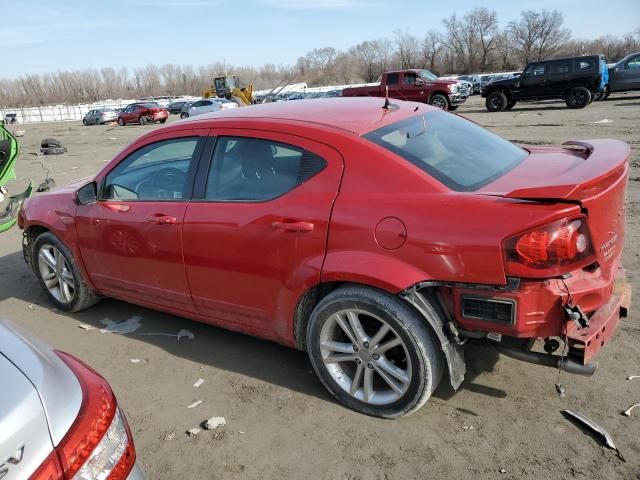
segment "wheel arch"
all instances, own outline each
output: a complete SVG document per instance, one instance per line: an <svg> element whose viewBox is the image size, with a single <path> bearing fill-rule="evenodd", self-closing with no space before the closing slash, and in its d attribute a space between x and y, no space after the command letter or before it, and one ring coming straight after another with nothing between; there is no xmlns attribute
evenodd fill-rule
<svg viewBox="0 0 640 480"><path fill-rule="evenodd" d="M427 102L430 102L433 97L434 96L438 94L443 95L446 99L448 104L450 104L449 99L449 93L445 91L440 89L436 89L430 93L427 99Z"/></svg>

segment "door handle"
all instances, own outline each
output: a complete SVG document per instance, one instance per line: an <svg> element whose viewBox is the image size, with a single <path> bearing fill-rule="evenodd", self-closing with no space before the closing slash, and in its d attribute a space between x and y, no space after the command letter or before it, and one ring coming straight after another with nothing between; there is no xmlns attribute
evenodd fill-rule
<svg viewBox="0 0 640 480"><path fill-rule="evenodd" d="M300 221L296 222L279 222L277 221L272 223L272 227L278 229L291 232L309 232L313 231L314 227L314 223Z"/></svg>
<svg viewBox="0 0 640 480"><path fill-rule="evenodd" d="M176 217L168 215L160 214L156 214L147 218L147 221L150 222L158 224L175 224L177 221Z"/></svg>

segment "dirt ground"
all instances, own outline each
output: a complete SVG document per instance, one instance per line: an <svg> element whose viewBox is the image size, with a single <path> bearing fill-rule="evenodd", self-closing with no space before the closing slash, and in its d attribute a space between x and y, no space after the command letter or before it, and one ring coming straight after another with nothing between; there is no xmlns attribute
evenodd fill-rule
<svg viewBox="0 0 640 480"><path fill-rule="evenodd" d="M81 358L102 373L112 385L127 416L135 438L139 462L150 479L212 479L235 478L268 479L441 479L457 478L544 479L640 479L640 410L629 419L619 413L640 399L640 380L625 380L629 375L640 375L640 316L634 308L600 356L600 368L592 378L562 375L568 396L563 400L555 393L556 371L498 356L491 347L473 346L467 350L468 375L459 392L453 392L444 380L431 401L417 413L397 421L386 421L359 415L334 402L315 377L305 354L267 342L110 299L80 314L67 314L53 309L21 257L19 229L0 235L0 316L13 319L51 344ZM616 138L632 144L632 167L628 193L628 221L625 262L638 304L640 264L640 95L619 95L576 111L566 109L563 103L548 103L516 107L512 112L487 113L481 98L473 97L457 112L513 141L532 144L557 144L569 139ZM78 122L25 125L22 156L16 167L19 179L8 186L16 193L30 177L39 183L45 176L34 155L42 138L55 137L67 143L68 154L43 159L59 185L92 174L130 141L158 126L84 127ZM561 415L564 408L574 408L606 427L626 458L626 463ZM101 328L101 319L120 321L141 316L142 327L134 334L117 335L79 329L80 322ZM212 416L225 416L227 426L192 438L184 432ZM163 336L142 336L137 333L175 333L185 327L197 336L192 341ZM195 399L204 401L198 408L186 409ZM205 381L200 388L191 386L199 377Z"/></svg>

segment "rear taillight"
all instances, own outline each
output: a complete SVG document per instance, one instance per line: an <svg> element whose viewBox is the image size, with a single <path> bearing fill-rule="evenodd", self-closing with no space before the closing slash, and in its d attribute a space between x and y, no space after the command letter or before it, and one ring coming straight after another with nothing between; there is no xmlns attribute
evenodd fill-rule
<svg viewBox="0 0 640 480"><path fill-rule="evenodd" d="M55 450L57 463L63 472L63 476L51 477L45 471L43 476L34 476L31 480L55 480L59 479L72 480L121 480L126 478L135 463L135 452L130 431L123 414L118 409L116 399L108 383L92 369L77 359L63 352L56 352L75 374L82 388L83 402L75 422Z"/></svg>
<svg viewBox="0 0 640 480"><path fill-rule="evenodd" d="M505 257L507 274L511 276L530 277L548 277L561 275L565 273L571 268L577 268L587 265L592 261L593 251L585 216L562 219L511 237L504 241L503 246Z"/></svg>

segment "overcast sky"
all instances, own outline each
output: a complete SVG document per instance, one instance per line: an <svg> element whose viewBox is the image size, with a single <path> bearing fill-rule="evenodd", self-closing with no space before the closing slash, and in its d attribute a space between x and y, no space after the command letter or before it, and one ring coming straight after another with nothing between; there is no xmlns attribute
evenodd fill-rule
<svg viewBox="0 0 640 480"><path fill-rule="evenodd" d="M313 48L328 46L344 49L366 40L385 36L392 37L395 30L402 30L419 36L431 29L442 29L442 18L454 13L463 14L474 7L485 6L497 11L501 26L518 17L521 9L557 9L563 13L566 25L576 38L593 38L608 34L621 35L640 27L640 0L534 0L522 2L511 0L462 0L450 1L400 0L247 0L234 2L219 0L0 0L2 19L0 29L3 51L0 77L9 78L24 74L108 66L132 68L150 63L159 64L169 63L204 65L224 60L233 65L294 63L297 58Z"/></svg>

